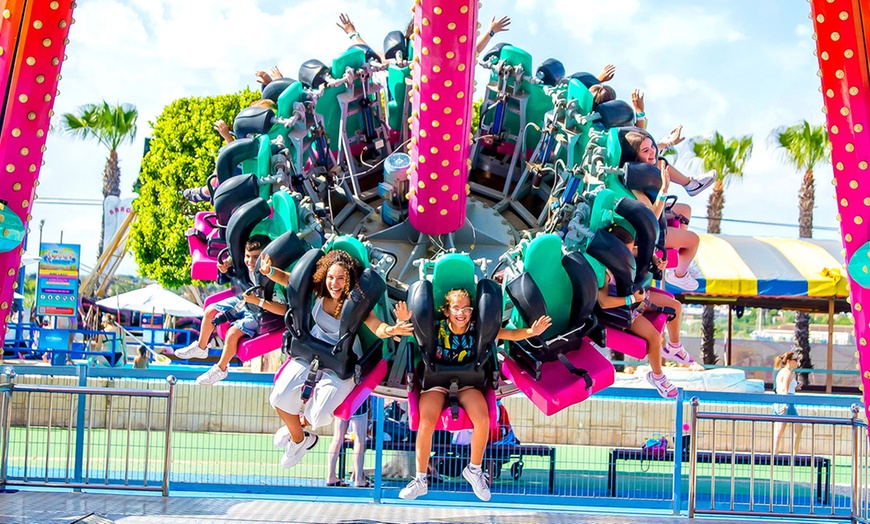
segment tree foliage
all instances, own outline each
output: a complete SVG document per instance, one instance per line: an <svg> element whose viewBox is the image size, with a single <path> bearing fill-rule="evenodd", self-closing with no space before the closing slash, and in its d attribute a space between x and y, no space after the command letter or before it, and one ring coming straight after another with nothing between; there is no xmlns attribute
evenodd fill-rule
<svg viewBox="0 0 870 524"><path fill-rule="evenodd" d="M179 99L167 106L155 122L149 122L154 130L149 152L143 159L139 181L139 196L132 204L139 217L131 226L130 245L142 275L154 279L166 288L176 288L191 282L190 273L191 260L185 231L192 226L195 212L211 208L208 202L196 204L188 202L182 195L183 189L203 185L214 169L216 157L223 141L213 128L215 120L224 120L230 124L237 113L259 97L259 93L244 90L234 94L211 97L195 97Z"/></svg>

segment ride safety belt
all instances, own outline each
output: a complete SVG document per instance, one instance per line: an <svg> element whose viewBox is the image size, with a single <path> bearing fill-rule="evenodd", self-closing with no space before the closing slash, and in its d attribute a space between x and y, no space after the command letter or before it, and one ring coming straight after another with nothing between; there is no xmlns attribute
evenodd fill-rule
<svg viewBox="0 0 870 524"><path fill-rule="evenodd" d="M459 416L459 400L458 396L459 388L458 379L454 378L451 381L447 396L447 401L449 405L451 413L452 420L458 420Z"/></svg>
<svg viewBox="0 0 870 524"><path fill-rule="evenodd" d="M309 365L307 377L303 385L301 397L303 405L306 404L312 395L315 387L319 378L319 357L315 356Z"/></svg>

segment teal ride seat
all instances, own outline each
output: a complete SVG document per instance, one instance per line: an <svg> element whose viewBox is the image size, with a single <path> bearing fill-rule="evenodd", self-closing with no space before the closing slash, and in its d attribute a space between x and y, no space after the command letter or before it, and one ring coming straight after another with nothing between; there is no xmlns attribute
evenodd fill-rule
<svg viewBox="0 0 870 524"><path fill-rule="evenodd" d="M543 234L535 238L526 248L523 258L523 273L506 286L506 291L514 307L512 322L516 327L527 327L543 315L550 315L553 324L540 336L520 341L510 341L502 370L533 403L546 414L550 415L587 398L593 393L612 384L614 379L614 368L585 337L591 336L603 344L603 331L599 328L593 312L597 303L598 291L595 273L582 254L575 252L564 255L560 237L555 234Z"/></svg>
<svg viewBox="0 0 870 524"><path fill-rule="evenodd" d="M408 306L412 314L417 351L409 356L409 418L411 430L416 430L419 423L419 391L441 386L448 391L445 407L435 427L442 429L453 430L472 428L471 420L458 404L458 392L462 387L471 386L482 390L487 400L492 425L496 421L496 411L494 389L497 385L498 375L495 341L500 329L504 303L498 285L490 279L475 280L475 264L467 254L447 253L433 260L431 281L424 278L412 284L408 290ZM441 309L446 294L453 289L464 289L469 292L473 309L471 322L475 325L475 338L473 342L473 358L459 363L442 363L437 357L439 323L444 318ZM409 352L413 350L409 343Z"/></svg>
<svg viewBox="0 0 870 524"><path fill-rule="evenodd" d="M323 117L325 131L331 137L330 144L330 151L335 152L339 151L340 142L338 138L340 134L342 116L341 111L341 105L337 96L347 91L350 86L341 86L325 88L316 105L316 112ZM337 79L343 76L347 67L354 69L359 69L366 63L364 51L358 48L350 48L332 61L332 76ZM350 119L346 122L345 135L352 136L363 127L360 119ZM355 79L354 84L358 85L359 79Z"/></svg>
<svg viewBox="0 0 870 524"><path fill-rule="evenodd" d="M388 118L386 119L391 130L398 131L407 126L406 120L409 115L405 113L406 96L407 88L406 79L410 78L410 68L390 65L388 71L387 87L390 98L386 105Z"/></svg>

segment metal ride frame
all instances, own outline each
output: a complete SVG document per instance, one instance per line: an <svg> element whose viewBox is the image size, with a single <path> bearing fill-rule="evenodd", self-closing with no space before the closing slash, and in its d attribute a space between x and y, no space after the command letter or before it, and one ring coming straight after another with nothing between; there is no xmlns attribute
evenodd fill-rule
<svg viewBox="0 0 870 524"><path fill-rule="evenodd" d="M68 0L37 1L31 0L3 0L0 21L0 89L4 94L0 116L0 174L0 201L28 227L50 120L66 46L75 2ZM870 0L813 0L811 4L821 83L832 150L834 177L845 257L848 264L857 251L865 254L870 241L870 229L864 221L865 210L870 206L870 183L867 179L867 170L870 165L870 71L868 67L868 45L870 41L870 18L865 16L870 8ZM870 398L870 351L867 344L870 337L870 318L864 310L870 303L870 291L850 277L849 281L866 407ZM23 245L0 254L0 333L5 333L11 315L12 293L16 289ZM421 39L420 44L428 44L433 57L450 52L445 46L435 46ZM464 224L465 208L460 213L447 217L441 208L442 218ZM418 229L429 234L442 234L446 231L426 231L426 225L412 216L411 220ZM413 107L419 107L421 96L428 97L428 92L417 91L413 96ZM476 21L477 3L472 1L468 19ZM467 99L456 104L457 110L465 111L472 101ZM456 125L467 131L467 119L459 118ZM414 206L424 208L425 201L412 197ZM427 13L432 6L424 1L418 7ZM416 120L411 130L419 131ZM457 155L464 155L469 152L464 148ZM417 150L412 150L412 158L416 160ZM863 262L857 259L859 270Z"/></svg>

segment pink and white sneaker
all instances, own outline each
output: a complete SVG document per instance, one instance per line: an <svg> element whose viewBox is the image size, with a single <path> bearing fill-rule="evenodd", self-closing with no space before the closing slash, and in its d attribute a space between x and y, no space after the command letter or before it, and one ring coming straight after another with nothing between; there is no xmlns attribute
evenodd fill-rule
<svg viewBox="0 0 870 524"><path fill-rule="evenodd" d="M651 370L646 376L647 381L656 388L658 392L663 398L670 399L675 398L678 394L677 388L670 383L665 375L662 375L658 378L655 377L653 372Z"/></svg>
<svg viewBox="0 0 870 524"><path fill-rule="evenodd" d="M695 363L695 359L686 351L681 343L674 345L669 341L662 349L662 355L665 359L674 361L686 365L691 365Z"/></svg>

